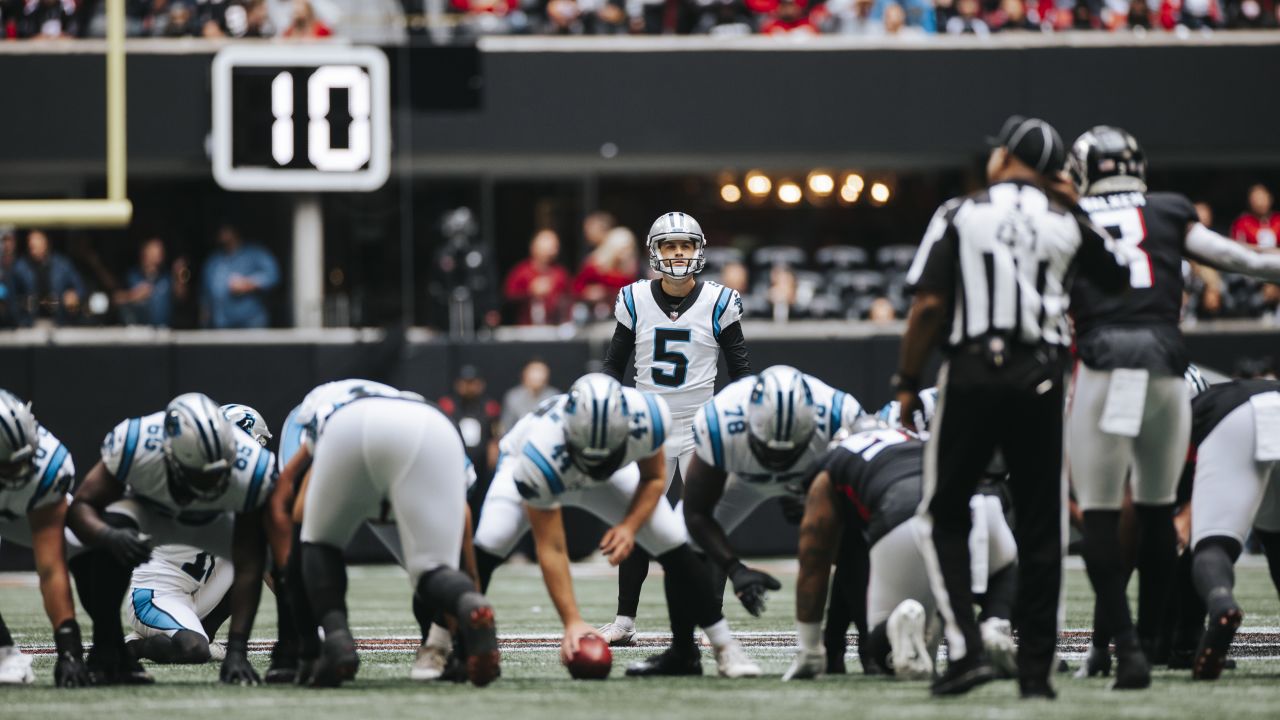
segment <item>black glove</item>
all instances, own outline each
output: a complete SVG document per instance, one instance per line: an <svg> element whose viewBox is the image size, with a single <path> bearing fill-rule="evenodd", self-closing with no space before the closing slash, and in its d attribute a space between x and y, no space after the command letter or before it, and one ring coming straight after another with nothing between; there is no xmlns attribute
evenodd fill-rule
<svg viewBox="0 0 1280 720"><path fill-rule="evenodd" d="M55 687L62 688L86 687L92 684L92 679L84 663L83 656L83 648L79 626L75 619L66 621L56 629L54 637L57 656L54 668Z"/></svg>
<svg viewBox="0 0 1280 720"><path fill-rule="evenodd" d="M110 528L101 535L101 543L109 550L116 560L128 567L135 567L147 561L151 557L152 546L149 536L141 534L132 528Z"/></svg>
<svg viewBox="0 0 1280 720"><path fill-rule="evenodd" d="M230 633L226 646L226 655L221 668L220 675L221 682L229 684L238 684L244 686L251 686L260 684L260 679L247 657L247 636L242 633Z"/></svg>
<svg viewBox="0 0 1280 720"><path fill-rule="evenodd" d="M734 565L729 568L728 573L733 585L735 594L740 600L747 611L753 616L758 617L765 609L766 590L781 590L781 584L777 579L763 572L749 568L739 561L735 561Z"/></svg>

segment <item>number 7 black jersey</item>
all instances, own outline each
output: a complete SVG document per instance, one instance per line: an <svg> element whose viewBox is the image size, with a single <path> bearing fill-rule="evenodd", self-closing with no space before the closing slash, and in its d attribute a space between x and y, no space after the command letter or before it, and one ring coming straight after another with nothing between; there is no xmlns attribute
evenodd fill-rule
<svg viewBox="0 0 1280 720"><path fill-rule="evenodd" d="M1129 259L1131 289L1126 293L1106 294L1082 277L1075 283L1071 304L1077 339L1084 355L1086 337L1100 328L1119 326L1154 328L1162 342L1177 342L1177 349L1181 354L1181 339L1177 329L1181 314L1183 284L1182 266L1188 225L1199 220L1194 207L1185 196L1171 193L1121 192L1081 198L1080 205L1089 215L1093 224L1108 231ZM1180 361L1183 367L1170 369L1179 374L1185 369L1185 361Z"/></svg>

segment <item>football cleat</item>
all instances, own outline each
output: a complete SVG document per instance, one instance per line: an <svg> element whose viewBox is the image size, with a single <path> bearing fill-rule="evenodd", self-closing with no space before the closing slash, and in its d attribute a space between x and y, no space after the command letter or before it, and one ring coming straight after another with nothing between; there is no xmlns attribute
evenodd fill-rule
<svg viewBox="0 0 1280 720"><path fill-rule="evenodd" d="M35 675L31 668L33 657L22 653L16 646L0 648L0 684L32 684L35 680Z"/></svg>
<svg viewBox="0 0 1280 720"><path fill-rule="evenodd" d="M931 687L931 695L938 696L961 695L996 678L996 673L985 657L980 654L972 654L958 660L949 660L945 673L934 681Z"/></svg>
<svg viewBox="0 0 1280 720"><path fill-rule="evenodd" d="M984 648L993 665L1002 677L1010 678L1016 677L1018 673L1017 660L1017 648L1012 635L1010 620L992 617L986 620L981 624L980 629Z"/></svg>
<svg viewBox="0 0 1280 720"><path fill-rule="evenodd" d="M1144 689L1149 687L1151 682L1151 666L1142 650L1136 641L1131 640L1127 645L1117 641L1116 650L1116 662L1115 677L1109 688L1114 690Z"/></svg>
<svg viewBox="0 0 1280 720"><path fill-rule="evenodd" d="M908 680L929 679L933 673L933 658L928 649L925 636L926 617L924 607L917 601L909 599L900 603L891 614L887 622L887 632L892 650L891 658L895 677Z"/></svg>
<svg viewBox="0 0 1280 720"><path fill-rule="evenodd" d="M1056 692L1047 680L1039 679L1025 679L1020 681L1020 695L1022 699L1032 699L1053 700L1057 697Z"/></svg>
<svg viewBox="0 0 1280 720"><path fill-rule="evenodd" d="M762 673L760 668L746 653L736 640L720 648L716 648L715 653L718 673L721 677L732 678L738 678L759 677Z"/></svg>
<svg viewBox="0 0 1280 720"><path fill-rule="evenodd" d="M321 654L312 667L310 681L311 687L338 687L345 681L354 679L359 667L359 658L353 637L348 629L339 629L326 634L322 646Z"/></svg>
<svg viewBox="0 0 1280 720"><path fill-rule="evenodd" d="M86 665L95 685L145 685L154 683L154 678L143 668L138 660L125 651L113 656L106 651L95 653L98 649L96 646L89 651L86 661Z"/></svg>
<svg viewBox="0 0 1280 720"><path fill-rule="evenodd" d="M1104 677L1110 675L1112 667L1112 660L1108 646L1091 645L1087 657L1075 674L1075 679L1083 679L1097 676Z"/></svg>
<svg viewBox="0 0 1280 720"><path fill-rule="evenodd" d="M444 671L449 652L447 649L427 644L418 646L415 659L410 672L410 679L418 681L430 681L440 679Z"/></svg>
<svg viewBox="0 0 1280 720"><path fill-rule="evenodd" d="M634 646L636 633L634 626L628 627L615 621L601 626L598 631L601 636L611 647Z"/></svg>
<svg viewBox="0 0 1280 720"><path fill-rule="evenodd" d="M1226 656L1235 635L1243 619L1243 613L1239 608L1233 606L1211 618L1209 625L1201 639L1194 658L1192 669L1192 678L1199 680L1215 680L1221 675L1226 663Z"/></svg>
<svg viewBox="0 0 1280 720"><path fill-rule="evenodd" d="M782 677L783 681L806 679L814 679L824 674L827 667L826 653L822 648L812 650L800 650L795 656L790 666Z"/></svg>
<svg viewBox="0 0 1280 720"><path fill-rule="evenodd" d="M500 676L500 654L498 648L494 610L485 597L479 593L465 593L460 600L458 616L460 635L460 643L465 652L466 675L473 685L480 687L486 686Z"/></svg>
<svg viewBox="0 0 1280 720"><path fill-rule="evenodd" d="M278 642L274 644L271 653L270 665L263 678L267 684L291 684L296 681L299 669L299 660L296 650L290 642ZM211 655L213 651L213 643L211 643ZM222 653L225 657L225 646Z"/></svg>
<svg viewBox="0 0 1280 720"><path fill-rule="evenodd" d="M659 654L651 656L626 668L625 675L633 677L683 676L699 676L703 674L700 654L695 650L691 653L678 651L674 646L668 648Z"/></svg>

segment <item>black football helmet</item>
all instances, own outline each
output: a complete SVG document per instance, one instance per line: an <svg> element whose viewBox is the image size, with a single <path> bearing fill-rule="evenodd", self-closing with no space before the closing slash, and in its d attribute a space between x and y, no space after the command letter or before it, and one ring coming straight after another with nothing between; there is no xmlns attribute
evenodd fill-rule
<svg viewBox="0 0 1280 720"><path fill-rule="evenodd" d="M1067 165L1072 180L1081 195L1096 195L1114 192L1146 192L1146 161L1145 154L1135 138L1123 129L1111 126L1096 126L1083 134L1073 142Z"/></svg>

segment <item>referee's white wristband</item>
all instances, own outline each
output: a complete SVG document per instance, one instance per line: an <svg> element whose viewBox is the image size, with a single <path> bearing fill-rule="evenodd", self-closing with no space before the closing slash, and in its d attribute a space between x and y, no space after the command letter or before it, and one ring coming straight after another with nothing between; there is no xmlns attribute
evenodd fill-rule
<svg viewBox="0 0 1280 720"><path fill-rule="evenodd" d="M821 623L819 622L811 623L797 622L797 634L799 649L803 651L810 650L823 649Z"/></svg>

